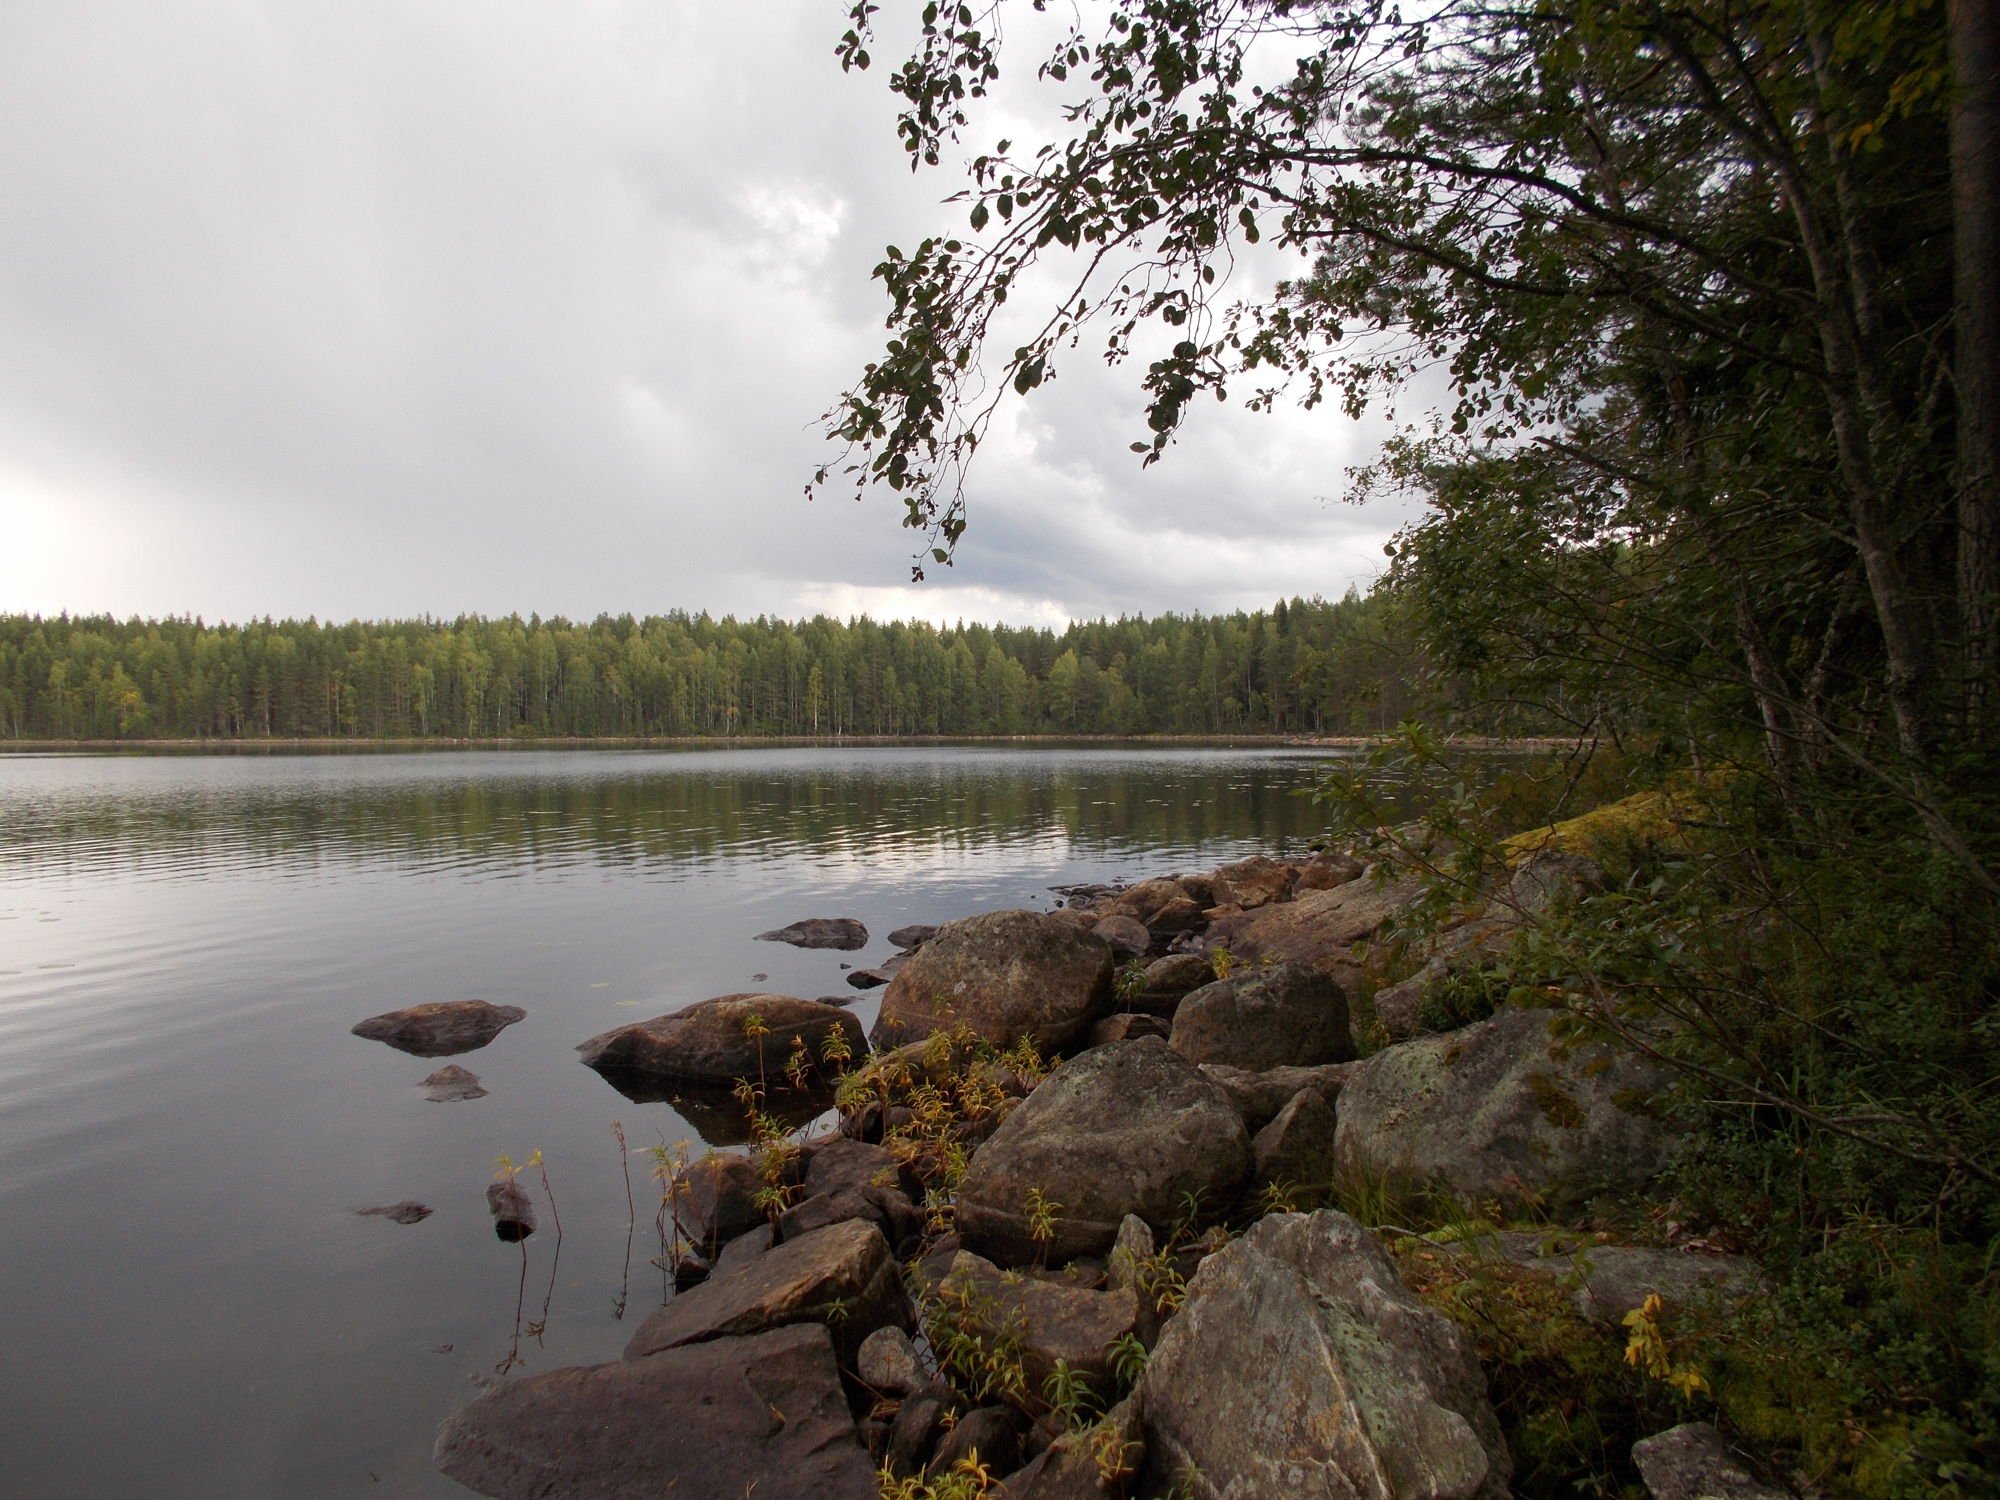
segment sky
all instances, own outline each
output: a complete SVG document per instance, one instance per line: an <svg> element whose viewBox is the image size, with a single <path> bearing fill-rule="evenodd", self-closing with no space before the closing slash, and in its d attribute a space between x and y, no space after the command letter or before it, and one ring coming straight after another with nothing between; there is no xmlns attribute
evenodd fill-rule
<svg viewBox="0 0 2000 1500"><path fill-rule="evenodd" d="M970 523L955 565L909 582L917 541L894 494L802 493L814 467L832 456L817 420L880 347L886 303L869 274L886 245L964 229L959 160L913 175L896 138L882 44L874 71L843 75L832 51L846 24L844 0L62 0L0 0L0 611L317 618L693 612L1060 623L1103 615L1230 610L1369 585L1404 512L1346 503L1347 469L1372 454L1389 418L1203 405L1165 460L1143 470L1128 444L1145 434L1137 368L1107 369L1086 344L1031 401L1005 408L968 486ZM1054 104L1026 81L1003 88L964 150L1043 127ZM1243 291L1279 269L1248 266Z"/></svg>

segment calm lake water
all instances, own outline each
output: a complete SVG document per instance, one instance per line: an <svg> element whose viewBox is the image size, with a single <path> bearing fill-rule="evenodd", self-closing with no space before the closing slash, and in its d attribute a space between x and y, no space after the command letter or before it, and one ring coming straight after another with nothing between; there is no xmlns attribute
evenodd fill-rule
<svg viewBox="0 0 2000 1500"><path fill-rule="evenodd" d="M630 1161L641 1224L631 1242L616 1120L634 1150L699 1135L665 1104L633 1104L576 1061L574 1044L600 1031L734 990L847 995L841 965L880 962L889 929L1007 907L1050 908L1052 885L1201 868L1254 851L1302 848L1321 820L1302 797L1326 757L1296 750L939 748L0 758L0 1495L48 1500L465 1495L430 1468L434 1427L516 1354L515 1374L616 1357L633 1324L663 1298L644 1155ZM433 1104L416 1085L440 1064L350 1036L354 1021L405 1004L461 997L522 1006L527 1019L457 1062L481 1076L488 1098ZM545 1154L564 1231L560 1248L548 1218L521 1254L493 1236L483 1197L497 1155ZM752 940L755 933L810 915L860 917L875 937L861 953L806 952ZM406 1198L436 1210L409 1227L354 1212Z"/></svg>

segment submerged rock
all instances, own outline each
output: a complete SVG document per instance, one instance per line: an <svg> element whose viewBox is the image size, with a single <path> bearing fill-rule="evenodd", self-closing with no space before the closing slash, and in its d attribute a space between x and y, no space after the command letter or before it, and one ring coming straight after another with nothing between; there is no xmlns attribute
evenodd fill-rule
<svg viewBox="0 0 2000 1500"><path fill-rule="evenodd" d="M1289 1500L1302 1495L1439 1500L1505 1500L1511 1466L1469 1335L1407 1291L1386 1253L1366 1230L1342 1213L1271 1215L1202 1263L1179 1313L1166 1324L1139 1385L1139 1404L1146 1430L1148 1475L1162 1488L1179 1483L1201 1500Z"/></svg>
<svg viewBox="0 0 2000 1500"><path fill-rule="evenodd" d="M493 1500L656 1500L660 1496L756 1496L758 1500L875 1500L875 1469L857 1438L825 1327L797 1324L748 1337L731 1337L597 1366L562 1369L495 1385L444 1423L436 1443L435 1460L446 1475Z"/></svg>
<svg viewBox="0 0 2000 1500"><path fill-rule="evenodd" d="M887 988L872 1035L883 1051L964 1024L997 1047L1008 1047L1025 1037L1045 1052L1059 1048L1079 1035L1102 1010L1110 990L1114 956L1108 944L1068 923L1034 912L1004 910L945 924L929 942L910 954Z"/></svg>
<svg viewBox="0 0 2000 1500"><path fill-rule="evenodd" d="M801 920L781 928L757 934L753 940L779 942L806 949L850 951L866 946L869 935L866 926L854 918L811 918Z"/></svg>
<svg viewBox="0 0 2000 1500"><path fill-rule="evenodd" d="M351 1034L380 1042L421 1057L444 1057L472 1051L488 1045L504 1028L523 1019L526 1011L517 1006L496 1006L482 1000L468 999L421 1004L371 1017L352 1026Z"/></svg>
<svg viewBox="0 0 2000 1500"><path fill-rule="evenodd" d="M448 1065L427 1076L423 1081L426 1097L431 1102L451 1102L469 1100L485 1097L488 1091L484 1089L479 1078L466 1069L453 1065Z"/></svg>
<svg viewBox="0 0 2000 1500"><path fill-rule="evenodd" d="M421 1222L432 1214L433 1210L428 1206L413 1200L405 1200L394 1204L355 1210L357 1216L386 1218L400 1225L411 1225Z"/></svg>
<svg viewBox="0 0 2000 1500"><path fill-rule="evenodd" d="M486 1194L489 1210L493 1218L496 1236L503 1241L513 1243L524 1239L536 1231L537 1220L532 1201L519 1183L510 1177L490 1184Z"/></svg>

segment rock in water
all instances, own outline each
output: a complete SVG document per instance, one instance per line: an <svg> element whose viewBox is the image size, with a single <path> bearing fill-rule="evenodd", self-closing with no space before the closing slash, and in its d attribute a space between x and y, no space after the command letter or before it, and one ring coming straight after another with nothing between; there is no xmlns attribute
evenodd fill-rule
<svg viewBox="0 0 2000 1500"><path fill-rule="evenodd" d="M428 1206L412 1200L406 1200L393 1204L356 1210L357 1216L373 1216L386 1218L400 1225L411 1225L421 1222L432 1214L433 1210Z"/></svg>
<svg viewBox="0 0 2000 1500"><path fill-rule="evenodd" d="M444 1057L472 1051L488 1045L504 1028L525 1018L525 1011L516 1006L496 1006L480 1000L467 999L422 1004L368 1018L350 1028L353 1035L379 1041L403 1051L422 1057Z"/></svg>
<svg viewBox="0 0 2000 1500"><path fill-rule="evenodd" d="M1230 1208L1251 1167L1250 1143L1241 1120L1219 1087L1159 1038L1144 1038L1097 1047L1058 1066L975 1153L959 1190L957 1224L965 1247L1004 1266L1024 1266L1044 1257L1051 1264L1110 1249L1126 1214L1136 1214L1156 1229L1168 1230L1190 1216L1190 1207L1213 1216Z"/></svg>
<svg viewBox="0 0 2000 1500"><path fill-rule="evenodd" d="M1174 1013L1172 1037L1173 1048L1197 1063L1215 1064L1252 1071L1343 1062L1355 1056L1345 992L1333 977L1310 965L1287 963L1214 981L1188 994Z"/></svg>
<svg viewBox="0 0 2000 1500"><path fill-rule="evenodd" d="M1287 1500L1303 1496L1367 1497L1371 1500L1505 1500L1511 1466L1468 1335L1407 1291L1382 1247L1350 1217L1330 1212L1271 1215L1202 1263L1179 1313L1168 1322L1141 1378L1139 1403L1148 1436L1148 1474L1161 1488L1180 1483L1201 1500Z"/></svg>
<svg viewBox="0 0 2000 1500"><path fill-rule="evenodd" d="M888 941L900 950L912 950L929 941L937 932L937 926L928 924L911 924L891 931L888 935Z"/></svg>
<svg viewBox="0 0 2000 1500"><path fill-rule="evenodd" d="M754 940L779 942L802 948L847 951L858 950L866 945L869 935L866 926L854 918L812 918L800 920L782 928L757 934Z"/></svg>
<svg viewBox="0 0 2000 1500"><path fill-rule="evenodd" d="M1657 1065L1617 1047L1552 1037L1560 1011L1508 1007L1474 1026L1389 1047L1356 1066L1339 1095L1335 1156L1342 1169L1395 1174L1442 1182L1475 1202L1535 1195L1557 1209L1608 1189L1638 1188L1656 1177L1669 1161L1675 1138L1650 1108L1668 1081Z"/></svg>
<svg viewBox="0 0 2000 1500"><path fill-rule="evenodd" d="M868 1050L860 1022L843 1010L795 997L762 993L738 993L699 1002L677 1012L607 1031L578 1045L584 1063L606 1075L635 1076L651 1080L727 1087L740 1080L763 1081L776 1092L785 1086L785 1069L796 1039L803 1042L816 1078L824 1044L834 1032L844 1033L852 1056L859 1058Z"/></svg>
<svg viewBox="0 0 2000 1500"><path fill-rule="evenodd" d="M1027 911L1002 911L944 924L932 939L910 954L887 988L872 1035L879 1050L888 1050L964 1024L997 1047L1009 1047L1025 1037L1045 1052L1061 1047L1079 1035L1101 1013L1110 991L1113 957L1109 944L1059 919Z"/></svg>
<svg viewBox="0 0 2000 1500"><path fill-rule="evenodd" d="M517 1242L531 1235L537 1227L534 1207L525 1190L511 1177L489 1184L486 1196L498 1239L510 1243Z"/></svg>
<svg viewBox="0 0 2000 1500"><path fill-rule="evenodd" d="M825 1327L795 1324L755 1336L722 1338L633 1360L556 1371L497 1384L445 1422L437 1439L435 1461L450 1478L496 1500L646 1500L753 1495L759 1500L875 1500L875 1470L855 1433Z"/></svg>
<svg viewBox="0 0 2000 1500"><path fill-rule="evenodd" d="M430 1102L452 1102L476 1099L488 1095L479 1078L468 1070L456 1065L449 1065L435 1071L423 1080L426 1097Z"/></svg>

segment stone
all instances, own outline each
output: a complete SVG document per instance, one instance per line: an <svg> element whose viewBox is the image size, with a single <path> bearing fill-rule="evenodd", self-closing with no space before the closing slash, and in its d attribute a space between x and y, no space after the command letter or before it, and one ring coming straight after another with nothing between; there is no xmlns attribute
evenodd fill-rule
<svg viewBox="0 0 2000 1500"><path fill-rule="evenodd" d="M1112 1344L1136 1330L1138 1299L1132 1290L1105 1291L1056 1283L999 1267L972 1252L961 1250L932 1293L926 1323L945 1322L992 1345L1008 1342L1018 1351L1029 1392L1038 1397L1059 1360L1102 1395L1113 1389Z"/></svg>
<svg viewBox="0 0 2000 1500"><path fill-rule="evenodd" d="M1139 1472L1146 1453L1137 1399L1128 1396L1090 1428L1059 1435L1046 1450L1006 1481L1006 1500L1097 1500L1126 1493L1125 1481ZM1104 1483L1107 1468L1111 1471L1111 1483Z"/></svg>
<svg viewBox="0 0 2000 1500"><path fill-rule="evenodd" d="M948 1475L961 1460L975 1459L985 1471L996 1477L1009 1473L1020 1464L1020 1420L1006 1407L986 1405L961 1415L936 1448L926 1471L927 1477L938 1478Z"/></svg>
<svg viewBox="0 0 2000 1500"><path fill-rule="evenodd" d="M1460 1240L1454 1248L1460 1253L1487 1258L1497 1257L1557 1278L1573 1288L1572 1301L1579 1316L1621 1331L1626 1314L1641 1307L1650 1295L1659 1295L1671 1311L1703 1300L1738 1301L1767 1291L1769 1284L1760 1267L1745 1257L1659 1248L1598 1243L1593 1237L1561 1230L1491 1232Z"/></svg>
<svg viewBox="0 0 2000 1500"><path fill-rule="evenodd" d="M446 1057L480 1049L492 1042L504 1028L523 1019L526 1011L517 1006L496 1006L481 1000L469 999L421 1004L374 1016L353 1025L350 1034L382 1042L404 1052L423 1057Z"/></svg>
<svg viewBox="0 0 2000 1500"><path fill-rule="evenodd" d="M641 1324L626 1346L625 1358L636 1359L685 1344L759 1332L792 1323L826 1323L831 1330L835 1352L843 1365L850 1365L863 1339L880 1326L908 1323L912 1314L897 1263L880 1231L871 1223L849 1220L780 1244L724 1276L714 1276L691 1291L673 1297Z"/></svg>
<svg viewBox="0 0 2000 1500"><path fill-rule="evenodd" d="M745 1156L727 1153L711 1153L693 1161L673 1175L666 1187L667 1208L678 1232L712 1260L724 1245L768 1221L764 1209L754 1200L763 1185L755 1165Z"/></svg>
<svg viewBox="0 0 2000 1500"><path fill-rule="evenodd" d="M1168 1023L1157 1016L1133 1012L1124 1012L1101 1019L1091 1027L1086 1043L1087 1047L1097 1047L1112 1042L1150 1036L1165 1039L1170 1035L1171 1029Z"/></svg>
<svg viewBox="0 0 2000 1500"><path fill-rule="evenodd" d="M1225 944L1239 960L1309 963L1347 979L1358 972L1353 945L1378 933L1385 923L1424 893L1422 881L1412 877L1381 884L1369 878L1354 880L1326 890L1308 892L1292 901L1218 917L1211 925L1206 938L1210 945Z"/></svg>
<svg viewBox="0 0 2000 1500"><path fill-rule="evenodd" d="M504 1242L516 1243L534 1233L537 1225L535 1208L525 1189L511 1176L488 1185L486 1196L497 1237Z"/></svg>
<svg viewBox="0 0 2000 1500"><path fill-rule="evenodd" d="M805 949L848 951L857 950L867 945L869 935L866 926L854 918L809 918L792 923L784 927L756 934L753 940L778 942Z"/></svg>
<svg viewBox="0 0 2000 1500"><path fill-rule="evenodd" d="M910 1198L895 1188L842 1188L808 1195L785 1210L776 1221L776 1238L786 1242L833 1225L857 1220L875 1226L893 1248L900 1250L921 1233L922 1215Z"/></svg>
<svg viewBox="0 0 2000 1500"><path fill-rule="evenodd" d="M421 1222L432 1214L433 1210L428 1206L413 1200L404 1200L393 1204L367 1208L355 1211L357 1216L382 1217L400 1225L411 1225Z"/></svg>
<svg viewBox="0 0 2000 1500"><path fill-rule="evenodd" d="M1285 963L1266 969L1247 971L1214 981L1188 994L1174 1014L1172 1047L1195 1063L1210 1063L1258 1071L1284 1066L1308 1066L1352 1060L1354 1051L1346 996L1339 982L1321 970L1304 964Z"/></svg>
<svg viewBox="0 0 2000 1500"><path fill-rule="evenodd" d="M1233 905L1244 911L1287 900L1291 896L1296 872L1291 865L1262 854L1219 867L1212 875L1212 895L1214 905Z"/></svg>
<svg viewBox="0 0 2000 1500"><path fill-rule="evenodd" d="M1198 1500L1285 1500L1300 1496L1506 1500L1511 1465L1468 1334L1406 1290L1388 1256L1369 1233L1343 1213L1269 1215L1201 1264L1178 1314L1166 1324L1137 1389L1147 1443L1147 1475L1158 1488L1182 1482Z"/></svg>
<svg viewBox="0 0 2000 1500"><path fill-rule="evenodd" d="M1153 1037L1100 1046L1060 1064L973 1155L958 1192L957 1226L966 1247L1002 1265L1053 1263L1108 1251L1126 1214L1136 1214L1159 1231L1187 1220L1191 1204L1217 1214L1231 1206L1251 1166L1248 1135L1225 1095L1167 1043ZM1031 1194L1037 1190L1053 1205L1053 1233L1044 1243L1034 1239Z"/></svg>
<svg viewBox="0 0 2000 1500"><path fill-rule="evenodd" d="M1203 1063L1200 1071L1222 1089L1252 1134L1265 1128L1303 1089L1314 1088L1335 1095L1360 1063L1353 1061L1307 1067L1286 1067L1257 1071Z"/></svg>
<svg viewBox="0 0 2000 1500"><path fill-rule="evenodd" d="M1173 901L1187 899L1178 881L1168 878L1155 878L1130 887L1110 898L1101 910L1101 914L1117 914L1151 927L1153 916L1163 907Z"/></svg>
<svg viewBox="0 0 2000 1500"><path fill-rule="evenodd" d="M769 1251L777 1243L773 1226L767 1220L727 1241L714 1258L711 1274L719 1277L726 1275Z"/></svg>
<svg viewBox="0 0 2000 1500"><path fill-rule="evenodd" d="M1584 897L1604 890L1608 882L1605 872L1597 862L1587 856L1556 849L1547 849L1535 852L1516 867L1509 878L1504 897L1497 903L1519 920L1535 920L1575 906Z"/></svg>
<svg viewBox="0 0 2000 1500"><path fill-rule="evenodd" d="M426 1076L422 1084L429 1102L452 1102L469 1100L485 1097L488 1092L481 1085L480 1079L469 1071L456 1065L448 1065Z"/></svg>
<svg viewBox="0 0 2000 1500"><path fill-rule="evenodd" d="M1044 914L1003 910L945 924L930 941L910 955L885 992L872 1036L882 1051L964 1024L997 1047L1006 1048L1025 1038L1047 1055L1079 1036L1102 1011L1109 994L1113 964L1112 947L1092 935Z"/></svg>
<svg viewBox="0 0 2000 1500"><path fill-rule="evenodd" d="M1096 936L1110 944L1116 955L1122 959L1143 956L1151 945L1152 935L1145 925L1132 917L1120 914L1102 915L1092 929Z"/></svg>
<svg viewBox="0 0 2000 1500"><path fill-rule="evenodd" d="M1297 1093L1253 1139L1253 1182L1313 1192L1329 1190L1338 1169L1333 1147L1338 1122L1333 1095L1310 1086Z"/></svg>
<svg viewBox="0 0 2000 1500"><path fill-rule="evenodd" d="M825 1328L810 1324L674 1349L640 1360L561 1369L497 1383L442 1424L435 1459L446 1476L495 1500L655 1500L659 1496L757 1496L759 1500L875 1500L875 1468L857 1438Z"/></svg>
<svg viewBox="0 0 2000 1500"><path fill-rule="evenodd" d="M1683 1424L1633 1444L1632 1460L1653 1500L1791 1500L1789 1491L1760 1482L1733 1456L1718 1430L1707 1422Z"/></svg>
<svg viewBox="0 0 2000 1500"><path fill-rule="evenodd" d="M863 1056L867 1049L860 1021L844 1010L794 997L763 993L738 993L702 1001L670 1014L613 1029L578 1045L584 1063L604 1074L639 1075L647 1078L726 1087L740 1080L763 1080L773 1093L784 1092L786 1062L796 1039L802 1040L816 1070L827 1038L842 1033L853 1056ZM765 1032L757 1036L753 1022L760 1021Z"/></svg>
<svg viewBox="0 0 2000 1500"><path fill-rule="evenodd" d="M1603 1043L1553 1039L1551 1031L1561 1012L1507 1006L1487 1020L1445 1035L1404 1042L1376 1054L1354 1069L1339 1097L1335 1154L1341 1168L1442 1183L1472 1201L1537 1199L1556 1210L1606 1190L1642 1188L1664 1169L1676 1139L1648 1107L1668 1083L1661 1069L1647 1060Z"/></svg>
<svg viewBox="0 0 2000 1500"><path fill-rule="evenodd" d="M1178 953L1164 956L1152 962L1146 967L1143 992L1135 999L1127 1002L1128 1009L1141 1011L1171 1020L1185 995L1211 982L1216 977L1208 955L1197 953Z"/></svg>
<svg viewBox="0 0 2000 1500"><path fill-rule="evenodd" d="M1190 931L1201 925L1204 907L1185 895L1177 895L1162 906L1144 923L1156 941Z"/></svg>
<svg viewBox="0 0 2000 1500"><path fill-rule="evenodd" d="M861 990L883 987L890 983L906 954L899 954L877 966L853 970L846 975L846 982L850 987Z"/></svg>
<svg viewBox="0 0 2000 1500"><path fill-rule="evenodd" d="M1151 1228L1135 1214L1128 1214L1121 1222L1112 1247L1107 1256L1107 1288L1111 1290L1137 1290L1144 1265L1156 1255L1156 1240Z"/></svg>
<svg viewBox="0 0 2000 1500"><path fill-rule="evenodd" d="M826 1142L813 1151L804 1178L804 1192L809 1195L849 1189L859 1191L874 1187L913 1196L919 1185L909 1167L887 1148L846 1139L835 1139Z"/></svg>
<svg viewBox="0 0 2000 1500"><path fill-rule="evenodd" d="M943 1382L932 1382L905 1398L892 1423L884 1447L883 1466L896 1476L909 1477L921 1474L926 1467L949 1417L957 1413L961 1404L955 1392Z"/></svg>
<svg viewBox="0 0 2000 1500"><path fill-rule="evenodd" d="M902 1328L892 1325L886 1325L870 1333L862 1342L856 1355L856 1372L862 1384L879 1395L900 1396L918 1389L930 1378L925 1371L909 1336Z"/></svg>
<svg viewBox="0 0 2000 1500"><path fill-rule="evenodd" d="M919 924L912 924L901 927L890 932L887 939L892 946L907 951L921 946L935 936L938 929L935 925Z"/></svg>
<svg viewBox="0 0 2000 1500"><path fill-rule="evenodd" d="M1204 908L1216 905L1213 876L1205 874L1189 874L1175 877L1176 884L1180 886L1184 894Z"/></svg>
<svg viewBox="0 0 2000 1500"><path fill-rule="evenodd" d="M1294 889L1295 893L1331 889L1358 878L1365 868L1359 859L1345 853L1319 852L1298 868Z"/></svg>

